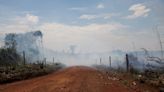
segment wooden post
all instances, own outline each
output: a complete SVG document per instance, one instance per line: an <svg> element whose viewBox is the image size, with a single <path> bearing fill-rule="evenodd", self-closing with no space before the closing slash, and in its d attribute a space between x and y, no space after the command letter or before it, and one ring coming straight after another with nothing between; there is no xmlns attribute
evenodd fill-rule
<svg viewBox="0 0 164 92"><path fill-rule="evenodd" d="M23 51L23 63L25 66L26 62L25 55L25 51Z"/></svg>
<svg viewBox="0 0 164 92"><path fill-rule="evenodd" d="M46 57L45 59L45 68L46 66Z"/></svg>
<svg viewBox="0 0 164 92"><path fill-rule="evenodd" d="M126 54L126 67L128 73L129 71L129 61L128 54Z"/></svg>
<svg viewBox="0 0 164 92"><path fill-rule="evenodd" d="M109 56L109 66L111 69L111 56Z"/></svg>
<svg viewBox="0 0 164 92"><path fill-rule="evenodd" d="M101 57L100 56L100 66L102 61Z"/></svg>
<svg viewBox="0 0 164 92"><path fill-rule="evenodd" d="M53 58L53 65L54 63L54 56Z"/></svg>

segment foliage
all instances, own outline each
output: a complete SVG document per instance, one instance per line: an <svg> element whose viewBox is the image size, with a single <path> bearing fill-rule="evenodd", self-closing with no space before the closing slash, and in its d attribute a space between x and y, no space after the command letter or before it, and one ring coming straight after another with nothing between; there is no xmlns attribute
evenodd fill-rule
<svg viewBox="0 0 164 92"><path fill-rule="evenodd" d="M56 71L64 67L63 65L58 63L59 64L49 65L45 65L47 66L43 68L39 66L41 66L41 64L32 64L20 65L16 67L0 67L0 84L12 82L21 80L28 79L30 78L39 76L48 74L49 73Z"/></svg>
<svg viewBox="0 0 164 92"><path fill-rule="evenodd" d="M5 38L5 46L1 48L0 49L0 66L4 66L5 64L5 66L18 65L18 64L21 60L21 56L17 53L16 48L16 43L17 45L16 40L15 38L16 34L10 33L11 34L7 34Z"/></svg>
<svg viewBox="0 0 164 92"><path fill-rule="evenodd" d="M11 48L1 48L0 51L0 64L1 66L5 65L9 66L10 65L17 65L21 60L21 56L17 53L15 49Z"/></svg>

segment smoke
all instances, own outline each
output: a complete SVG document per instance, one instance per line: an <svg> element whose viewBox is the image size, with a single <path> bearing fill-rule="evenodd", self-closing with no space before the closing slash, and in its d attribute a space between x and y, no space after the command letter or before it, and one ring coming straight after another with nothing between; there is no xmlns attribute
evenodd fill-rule
<svg viewBox="0 0 164 92"><path fill-rule="evenodd" d="M5 42L11 42L11 38L16 42L16 46L15 46L18 53L21 55L24 53L22 52L25 52L25 56L27 61L30 62L34 62L38 60L42 60L43 59L44 51L42 41L42 37L43 35L41 31L32 31L34 32L21 33L17 34L11 33L6 35L5 40Z"/></svg>
<svg viewBox="0 0 164 92"><path fill-rule="evenodd" d="M156 65L152 63L154 62L147 63L145 59L144 51L136 52L138 51L130 52L125 52L121 50L116 50L108 52L90 53L77 51L78 47L76 44L70 45L67 50L59 51L54 51L45 47L44 48L44 44L42 40L43 39L43 35L41 31L31 31L33 32L20 33L14 34L14 36L10 34L11 35L7 34L6 37L5 41L11 41L12 36L16 42L16 48L17 52L21 55L25 52L26 61L28 62L32 62L41 61L45 59L46 58L47 63L59 62L65 64L69 66L80 65L89 65L87 66L93 65L97 65L110 66L110 61L109 57L111 57L111 63L112 67L116 68L121 67L125 68L126 67L125 60L125 54L128 53L129 53L129 57L130 65L137 69L141 69L141 70L145 68L147 64L151 64ZM155 55L157 55L158 52L157 51ZM65 49L64 47L63 49ZM137 52L137 56L136 54Z"/></svg>
<svg viewBox="0 0 164 92"><path fill-rule="evenodd" d="M46 57L48 61L52 62L52 61L56 62L60 62L65 64L69 66L78 65L83 65L88 66L96 64L99 65L104 65L109 66L109 56L113 57L112 58L112 65L113 67L117 67L119 63L120 64L123 63L124 59L124 57L125 53L123 52L119 52L115 51L111 52L95 53L91 53L79 52L73 51L73 52L77 52L76 53L72 53L72 52L72 48L71 47L68 51L59 51L45 50L45 57ZM76 47L78 48L77 45ZM70 46L72 47L72 45Z"/></svg>

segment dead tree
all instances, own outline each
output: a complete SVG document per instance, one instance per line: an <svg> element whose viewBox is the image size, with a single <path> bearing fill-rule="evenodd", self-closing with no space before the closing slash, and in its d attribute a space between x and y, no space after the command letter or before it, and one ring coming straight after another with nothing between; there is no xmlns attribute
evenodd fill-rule
<svg viewBox="0 0 164 92"><path fill-rule="evenodd" d="M157 57L153 56L150 56L149 51L147 49L143 48L141 48L145 53L145 57L147 61L153 61L159 64L164 64L162 61L162 58Z"/></svg>
<svg viewBox="0 0 164 92"><path fill-rule="evenodd" d="M163 44L161 38L161 36L158 30L158 26L156 26L155 29L159 42L161 54L161 58L162 60L164 55L163 50Z"/></svg>

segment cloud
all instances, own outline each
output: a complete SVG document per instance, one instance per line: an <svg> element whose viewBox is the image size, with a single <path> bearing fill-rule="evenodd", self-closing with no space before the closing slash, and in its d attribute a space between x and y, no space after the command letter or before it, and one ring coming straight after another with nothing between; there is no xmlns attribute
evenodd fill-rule
<svg viewBox="0 0 164 92"><path fill-rule="evenodd" d="M89 20L100 18L107 19L109 19L114 16L118 16L120 14L112 13L106 13L102 14L96 14L98 15L94 14L84 14L79 17L80 19L84 19Z"/></svg>
<svg viewBox="0 0 164 92"><path fill-rule="evenodd" d="M52 31L55 30L65 30L69 31L67 30L72 31L79 31L77 30L82 31L106 31L117 30L128 27L124 25L119 23L108 23L100 24L94 23L82 26L74 25L69 25L57 23L45 23L41 25L40 28L44 30L49 30L47 31L52 30Z"/></svg>
<svg viewBox="0 0 164 92"><path fill-rule="evenodd" d="M23 16L17 16L7 19L8 22L1 24L0 25L0 34L10 33L13 32L11 33L24 32L29 31L33 29L37 24L39 21L39 17L32 14L27 14Z"/></svg>
<svg viewBox="0 0 164 92"><path fill-rule="evenodd" d="M86 7L71 7L73 8L69 8L69 10L72 10L83 11L87 9Z"/></svg>
<svg viewBox="0 0 164 92"><path fill-rule="evenodd" d="M72 25L57 23L45 23L41 25L39 29L43 30L45 46L48 48L50 48L58 50L63 50L63 48L68 48L69 46L70 45L75 44L73 45L77 45L80 50L88 52L89 51L106 51L110 49L111 49L109 44L115 45L111 43L114 41L119 40L119 41L124 39L123 38L121 39L117 36L114 36L111 31L118 31L127 28L127 26L119 23L106 23L100 24L94 23L81 26L77 25Z"/></svg>
<svg viewBox="0 0 164 92"><path fill-rule="evenodd" d="M145 5L141 4L136 4L132 5L129 9L129 11L132 11L134 13L131 15L129 15L125 18L130 19L134 19L140 17L147 17L149 13L151 10L152 9L147 8Z"/></svg>
<svg viewBox="0 0 164 92"><path fill-rule="evenodd" d="M0 25L0 34L13 33L21 32L25 32L25 31L29 30L29 26L28 25L15 23L16 24L6 24Z"/></svg>
<svg viewBox="0 0 164 92"><path fill-rule="evenodd" d="M31 14L26 14L26 17L24 18L28 19L26 20L32 23L37 24L39 21L39 17Z"/></svg>
<svg viewBox="0 0 164 92"><path fill-rule="evenodd" d="M101 3L97 5L98 10L99 9L101 9L105 8L104 4Z"/></svg>
<svg viewBox="0 0 164 92"><path fill-rule="evenodd" d="M23 16L17 16L12 18L12 22L16 22L20 24L34 25L38 23L39 21L39 17L35 15L31 14L27 13L29 14L27 14Z"/></svg>
<svg viewBox="0 0 164 92"><path fill-rule="evenodd" d="M78 18L83 19L87 19L88 20L95 19L99 16L95 15L92 15L84 14L82 15Z"/></svg>

